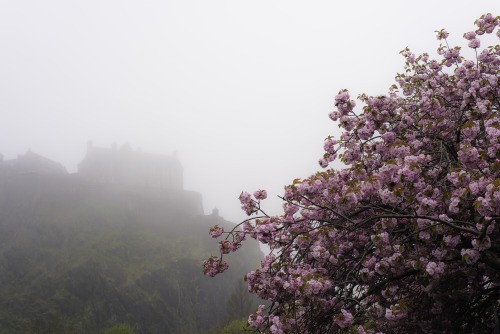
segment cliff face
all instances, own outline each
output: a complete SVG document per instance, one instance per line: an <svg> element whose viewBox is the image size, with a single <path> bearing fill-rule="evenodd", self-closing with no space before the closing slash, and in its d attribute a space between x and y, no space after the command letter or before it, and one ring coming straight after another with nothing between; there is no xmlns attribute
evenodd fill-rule
<svg viewBox="0 0 500 334"><path fill-rule="evenodd" d="M0 175L0 301L0 333L100 333L118 323L129 323L137 333L200 333L231 317L241 317L225 307L229 300L241 295L241 281L245 273L256 266L262 255L256 244L246 245L247 249L229 261L234 265L227 274L213 279L203 276L201 266L204 259L218 252L216 244L208 235L208 228L216 224L228 226L232 225L216 215L203 215L201 195L194 192L133 184L105 183L89 182L78 175L59 174L9 173Z"/></svg>

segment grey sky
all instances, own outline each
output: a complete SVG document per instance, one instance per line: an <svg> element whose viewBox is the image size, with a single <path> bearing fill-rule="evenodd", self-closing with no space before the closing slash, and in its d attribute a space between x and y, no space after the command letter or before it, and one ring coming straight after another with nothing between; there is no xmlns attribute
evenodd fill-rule
<svg viewBox="0 0 500 334"><path fill-rule="evenodd" d="M62 163L72 172L84 155L87 142L106 147L127 143L146 152L168 154L177 151L184 167L186 188L203 193L206 213L217 205L222 216L233 221L241 219L237 197L242 190L268 189L273 197L281 193L283 186L297 177L305 177L317 170L325 136L338 134L338 126L328 119L335 95L341 88L349 88L353 96L363 92L372 95L384 93L404 64L398 52L408 45L415 53L429 52L433 55L438 45L434 31L446 27L451 34L450 43L465 46L462 34L473 29L472 22L483 13L500 14L499 1L366 1L265 1L213 0L148 1L98 0L74 1L60 0L28 1L0 0L0 152L7 158L13 158L30 148L35 152ZM269 212L278 213L279 202L273 199Z"/></svg>

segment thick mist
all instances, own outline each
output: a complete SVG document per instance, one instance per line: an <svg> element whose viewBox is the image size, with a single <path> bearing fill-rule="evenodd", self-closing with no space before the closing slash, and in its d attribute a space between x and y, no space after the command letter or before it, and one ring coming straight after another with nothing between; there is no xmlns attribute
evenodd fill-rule
<svg viewBox="0 0 500 334"><path fill-rule="evenodd" d="M202 192L205 213L217 207L222 217L235 222L243 218L237 198L241 190L267 189L271 196L269 214L279 213L280 201L275 197L281 194L283 186L298 177L305 177L320 169L317 162L322 155L323 139L329 135L339 136L338 126L327 118L333 107L333 98L340 89L348 88L353 96L365 92L371 95L382 94L392 85L394 76L403 70L403 59L398 52L408 46L417 54L428 52L433 55L438 46L434 31L445 27L451 34L449 40L452 45L464 45L462 34L473 29L472 22L482 14L500 9L497 1L483 1L473 4L469 1L352 1L186 1L83 1L75 2L47 0L43 1L0 1L0 14L0 151L7 160L30 150L64 165L69 172L76 172L78 163L84 158L88 141L99 147L128 144L133 148L155 154L172 155L175 151L184 169L184 189Z"/></svg>

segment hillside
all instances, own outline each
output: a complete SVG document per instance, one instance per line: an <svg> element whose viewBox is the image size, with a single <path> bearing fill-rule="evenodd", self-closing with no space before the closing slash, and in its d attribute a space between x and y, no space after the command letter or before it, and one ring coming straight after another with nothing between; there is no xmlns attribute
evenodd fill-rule
<svg viewBox="0 0 500 334"><path fill-rule="evenodd" d="M216 214L201 215L201 195L180 189L165 189L136 185L90 183L76 175L42 175L34 173L0 175L0 315L0 333L101 333L118 323L129 323L137 333L203 333L225 321L239 319L255 306L240 283L244 274L256 266L262 255L256 244L245 245L246 251L240 252L228 274L213 278L203 276L201 265L204 259L217 252L217 245L208 234L208 228L216 224L227 226L231 225ZM245 304L239 312L227 307L228 303L235 303L235 297Z"/></svg>

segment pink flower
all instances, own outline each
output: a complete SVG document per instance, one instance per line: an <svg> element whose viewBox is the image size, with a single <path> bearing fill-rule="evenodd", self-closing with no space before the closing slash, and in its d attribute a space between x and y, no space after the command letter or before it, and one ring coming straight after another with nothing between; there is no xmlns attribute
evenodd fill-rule
<svg viewBox="0 0 500 334"><path fill-rule="evenodd" d="M342 313L335 316L335 321L341 328L345 328L351 325L352 323L353 318L352 314L347 311L343 309L342 308L341 312Z"/></svg>
<svg viewBox="0 0 500 334"><path fill-rule="evenodd" d="M258 200L263 200L267 198L267 191L265 190L259 190L254 193L254 197Z"/></svg>
<svg viewBox="0 0 500 334"><path fill-rule="evenodd" d="M251 196L250 194L246 192L242 192L239 197L239 199L241 203L241 204L245 204L250 201L251 201Z"/></svg>
<svg viewBox="0 0 500 334"><path fill-rule="evenodd" d="M458 156L461 163L467 168L473 168L477 166L478 161L479 157L479 153L476 147L471 147L470 145L466 145L462 144L461 147L460 151L458 152Z"/></svg>
<svg viewBox="0 0 500 334"><path fill-rule="evenodd" d="M227 261L223 260L215 256L211 256L208 260L204 262L203 267L204 274L208 275L212 277L213 277L219 273L221 273L228 269L228 266Z"/></svg>
<svg viewBox="0 0 500 334"><path fill-rule="evenodd" d="M486 236L482 239L476 239L472 240L472 245L474 248L475 249L479 251L483 251L489 249L491 246L491 241L489 237L487 236Z"/></svg>
<svg viewBox="0 0 500 334"><path fill-rule="evenodd" d="M480 46L480 40L478 39L472 39L468 44L469 47L472 48L476 49L477 48Z"/></svg>
<svg viewBox="0 0 500 334"><path fill-rule="evenodd" d="M472 40L476 38L476 33L472 31L473 32L469 32L464 34L464 38L468 40Z"/></svg>
<svg viewBox="0 0 500 334"><path fill-rule="evenodd" d="M217 225L215 225L215 226L211 228L209 234L213 237L211 238L216 238L220 236L224 232L224 228Z"/></svg>
<svg viewBox="0 0 500 334"><path fill-rule="evenodd" d="M433 262L429 262L426 267L426 271L429 275L437 278L444 273L444 267L445 267L443 262L437 262L439 263Z"/></svg>
<svg viewBox="0 0 500 334"><path fill-rule="evenodd" d="M400 306L396 304L397 305L391 305L390 308L387 308L385 314L385 318L391 321L393 321L401 319L404 315L405 314L401 311L401 307Z"/></svg>
<svg viewBox="0 0 500 334"><path fill-rule="evenodd" d="M479 252L477 250L471 249L462 249L461 252L462 257L463 261L467 264L473 264L477 262L479 260L480 256Z"/></svg>
<svg viewBox="0 0 500 334"><path fill-rule="evenodd" d="M375 266L375 270L378 274L382 275L386 274L389 268L389 263L383 260L381 261L376 263Z"/></svg>
<svg viewBox="0 0 500 334"><path fill-rule="evenodd" d="M437 39L439 40L446 39L449 35L449 34L446 30L442 29L439 32L438 30Z"/></svg>

